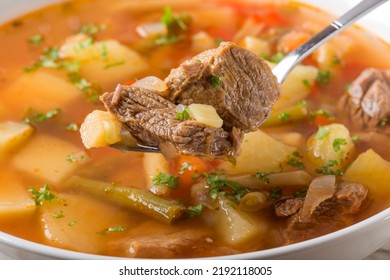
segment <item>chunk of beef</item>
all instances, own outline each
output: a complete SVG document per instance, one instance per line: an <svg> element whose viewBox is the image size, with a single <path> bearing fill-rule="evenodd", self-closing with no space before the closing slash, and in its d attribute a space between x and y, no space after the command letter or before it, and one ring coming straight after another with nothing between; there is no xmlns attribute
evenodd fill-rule
<svg viewBox="0 0 390 280"><path fill-rule="evenodd" d="M204 252L207 251L207 255L224 255L238 253L238 251L222 246L215 246L215 241L206 234L206 233L194 230L185 230L183 231L166 234L156 234L133 238L126 238L115 242L109 245L114 247L125 248L124 254L128 257L147 258L181 258L193 255L197 255L201 256L205 254Z"/></svg>
<svg viewBox="0 0 390 280"><path fill-rule="evenodd" d="M360 184L349 182L342 182L337 184L336 191L332 197L322 202L314 211L308 222L301 222L299 218L299 211L303 204L300 198L294 198L286 199L275 205L275 211L278 216L290 217L284 230L283 233L288 243L291 243L322 235L342 228L352 223L351 214L358 212L361 208L363 203L367 196L367 190Z"/></svg>
<svg viewBox="0 0 390 280"><path fill-rule="evenodd" d="M110 93L106 93L102 95L101 100L105 105L106 109L116 116L124 125L125 129L142 144L153 146L157 146L166 143L171 143L181 154L208 157L212 158L225 156L230 153L234 153L239 148L243 134L235 130L231 133L225 131L221 128L217 128L209 127L193 120L177 120L176 115L176 105L153 92L139 88L130 86L124 86L118 91Z"/></svg>
<svg viewBox="0 0 390 280"><path fill-rule="evenodd" d="M370 130L376 130L386 125L387 120L390 116L390 70L366 69L353 81L345 96L341 100L341 110L346 111L352 124L357 128L362 128Z"/></svg>
<svg viewBox="0 0 390 280"><path fill-rule="evenodd" d="M230 130L234 127L240 128L245 131L251 131L256 130L271 112L271 108L276 101L280 97L281 90L279 85L268 65L251 52L234 44L229 42L225 42L215 49L208 50L183 63L177 68L172 70L168 77L165 80L170 91L170 98L172 101L188 105L194 103L199 103L212 105L223 120L225 129Z"/></svg>

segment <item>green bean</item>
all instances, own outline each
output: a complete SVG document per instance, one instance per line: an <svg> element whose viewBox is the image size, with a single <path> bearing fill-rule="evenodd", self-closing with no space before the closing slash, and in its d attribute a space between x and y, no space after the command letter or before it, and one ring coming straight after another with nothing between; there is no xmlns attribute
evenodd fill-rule
<svg viewBox="0 0 390 280"><path fill-rule="evenodd" d="M118 186L110 183L84 178L77 176L72 176L65 184L66 188L77 190L90 194L98 198L127 209L134 210L154 218L157 220L167 223L171 223L180 218L184 214L185 208L174 201L164 199L144 190L130 187Z"/></svg>

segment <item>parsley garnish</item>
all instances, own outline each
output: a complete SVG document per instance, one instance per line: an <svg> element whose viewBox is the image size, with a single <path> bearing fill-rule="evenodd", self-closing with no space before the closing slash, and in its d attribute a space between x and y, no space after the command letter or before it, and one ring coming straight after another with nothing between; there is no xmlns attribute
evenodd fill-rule
<svg viewBox="0 0 390 280"><path fill-rule="evenodd" d="M387 117L385 117L381 119L379 123L380 126L386 126L389 121L389 118Z"/></svg>
<svg viewBox="0 0 390 280"><path fill-rule="evenodd" d="M43 205L44 202L47 201L59 200L59 197L53 194L49 188L48 184L45 184L43 188L41 188L38 190L32 187L31 186L28 190L33 196L32 198L37 206L39 206Z"/></svg>
<svg viewBox="0 0 390 280"><path fill-rule="evenodd" d="M318 129L317 134L316 132L315 138L321 140L327 136L330 132L328 127L324 126L319 126Z"/></svg>
<svg viewBox="0 0 390 280"><path fill-rule="evenodd" d="M303 80L302 81L303 85L308 88L312 87L311 86L311 84L309 80L305 79Z"/></svg>
<svg viewBox="0 0 390 280"><path fill-rule="evenodd" d="M190 119L191 117L188 106L184 106L186 107L180 112L177 112L176 115L176 119L181 121Z"/></svg>
<svg viewBox="0 0 390 280"><path fill-rule="evenodd" d="M161 22L166 26L168 33L167 31L167 36L162 37L158 38L155 42L155 44L159 45L166 44L172 44L182 40L186 38L184 34L180 34L180 32L188 30L187 23L190 22L190 19L188 16L184 15L179 15L179 16L172 13L172 11L170 7L165 7L164 10L163 17L162 15Z"/></svg>
<svg viewBox="0 0 390 280"><path fill-rule="evenodd" d="M73 227L74 226L78 224L79 223L75 220L72 221L67 225Z"/></svg>
<svg viewBox="0 0 390 280"><path fill-rule="evenodd" d="M320 85L324 85L328 84L331 78L331 72L328 70L318 70L316 80Z"/></svg>
<svg viewBox="0 0 390 280"><path fill-rule="evenodd" d="M183 173L184 175L185 170L187 170L191 168L191 165L187 162L183 162L181 167L178 173L182 175Z"/></svg>
<svg viewBox="0 0 390 280"><path fill-rule="evenodd" d="M335 169L336 166L340 166L339 165L338 161L334 160L327 160L322 166L316 169L316 172L320 174L329 175L342 175L343 173L343 171L338 169Z"/></svg>
<svg viewBox="0 0 390 280"><path fill-rule="evenodd" d="M337 152L341 151L341 147L342 145L346 145L347 143L346 139L342 138L335 138L332 143L333 150L336 152Z"/></svg>
<svg viewBox="0 0 390 280"><path fill-rule="evenodd" d="M116 226L112 227L106 228L99 232L97 232L98 234L105 235L109 232L121 232L125 231L126 227L120 226Z"/></svg>
<svg viewBox="0 0 390 280"><path fill-rule="evenodd" d="M263 57L264 59L274 63L279 63L285 56L285 54L281 52L277 52L277 53L271 56L269 55L265 55L267 54L263 55Z"/></svg>
<svg viewBox="0 0 390 280"><path fill-rule="evenodd" d="M351 137L352 142L353 141L354 142L358 141L360 135L358 134L354 135Z"/></svg>
<svg viewBox="0 0 390 280"><path fill-rule="evenodd" d="M78 30L78 33L81 33L92 36L101 31L106 29L107 27L108 26L104 24L98 25L92 23L88 23L84 25Z"/></svg>
<svg viewBox="0 0 390 280"><path fill-rule="evenodd" d="M304 169L305 167L303 163L299 158L303 158L302 157L299 153L300 152L293 152L292 154L288 156L287 160L287 164L291 166L295 167L299 169Z"/></svg>
<svg viewBox="0 0 390 280"><path fill-rule="evenodd" d="M278 115L278 119L282 121L286 121L290 120L290 114L286 112L282 112Z"/></svg>
<svg viewBox="0 0 390 280"><path fill-rule="evenodd" d="M77 124L73 123L71 123L67 125L66 128L67 130L72 131L78 131L78 129L79 129Z"/></svg>
<svg viewBox="0 0 390 280"><path fill-rule="evenodd" d="M316 118L316 116L322 116L329 120L331 120L335 118L333 117L326 111L322 109L317 109L319 110L314 110L309 112L310 117L310 121L313 122Z"/></svg>
<svg viewBox="0 0 390 280"><path fill-rule="evenodd" d="M123 61L119 61L115 62L105 65L104 69L108 69L114 67L121 66L119 65L124 65L125 63L125 61L121 60Z"/></svg>
<svg viewBox="0 0 390 280"><path fill-rule="evenodd" d="M209 195L212 199L216 199L219 194L223 194L228 195L232 197L237 201L239 201L243 195L249 192L249 189L246 188L240 184L234 181L228 179L224 176L218 175L214 175L205 173L206 180L209 187Z"/></svg>
<svg viewBox="0 0 390 280"><path fill-rule="evenodd" d="M178 184L178 177L176 176L164 173L160 173L155 177L154 177L152 181L154 185L158 186L159 185L166 185L170 188L175 189L173 188L177 188Z"/></svg>
<svg viewBox="0 0 390 280"><path fill-rule="evenodd" d="M31 124L35 123L35 124L43 122L53 118L61 113L61 109L56 109L48 111L49 112L41 113L35 112L31 109L29 109L29 110L27 113L27 118L26 116L23 120L23 122Z"/></svg>
<svg viewBox="0 0 390 280"><path fill-rule="evenodd" d="M283 192L281 188L279 187L275 187L271 189L269 193L269 198L275 200L277 200L281 198L283 194Z"/></svg>
<svg viewBox="0 0 390 280"><path fill-rule="evenodd" d="M61 213L55 213L51 215L52 217L58 219L59 218L63 218L64 216L62 211L59 212Z"/></svg>
<svg viewBox="0 0 390 280"><path fill-rule="evenodd" d="M39 45L43 43L44 39L43 35L39 34L35 34L35 35L29 37L28 39L28 43L32 44L33 45Z"/></svg>
<svg viewBox="0 0 390 280"><path fill-rule="evenodd" d="M197 216L201 214L203 209L203 204L199 204L194 206L189 206L187 209L186 216L187 218L191 218L195 216Z"/></svg>
<svg viewBox="0 0 390 280"><path fill-rule="evenodd" d="M68 155L66 158L67 161L73 163L71 162L76 162L76 157L73 155Z"/></svg>
<svg viewBox="0 0 390 280"><path fill-rule="evenodd" d="M307 193L307 189L306 188L302 188L304 189L301 189L294 194L294 198L302 198L306 197Z"/></svg>
<svg viewBox="0 0 390 280"><path fill-rule="evenodd" d="M262 181L266 184L269 184L270 182L269 178L268 176L272 173L266 172L257 172L255 175L257 179L261 180Z"/></svg>
<svg viewBox="0 0 390 280"><path fill-rule="evenodd" d="M211 85L214 89L219 89L222 85L222 81L220 77L218 76L212 75L211 74L208 78Z"/></svg>

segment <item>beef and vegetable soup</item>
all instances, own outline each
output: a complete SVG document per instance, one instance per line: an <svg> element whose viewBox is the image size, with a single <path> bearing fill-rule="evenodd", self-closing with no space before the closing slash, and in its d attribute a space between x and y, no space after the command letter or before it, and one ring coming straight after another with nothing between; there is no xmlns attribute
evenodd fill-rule
<svg viewBox="0 0 390 280"><path fill-rule="evenodd" d="M358 27L352 27L318 49L295 68L281 86L276 83L270 69L286 54L324 27L332 17L321 11L301 4L286 2L202 1L124 1L83 0L59 4L14 20L2 26L0 32L0 230L38 243L81 252L122 257L175 258L222 256L268 249L311 239L346 227L380 212L390 205L390 125L390 48L379 39ZM126 152L116 148L138 144L158 146L162 153Z"/></svg>

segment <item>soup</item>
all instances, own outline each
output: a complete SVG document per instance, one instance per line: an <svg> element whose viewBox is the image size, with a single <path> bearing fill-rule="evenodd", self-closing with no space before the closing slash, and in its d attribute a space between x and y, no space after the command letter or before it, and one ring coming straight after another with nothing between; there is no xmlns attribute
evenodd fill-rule
<svg viewBox="0 0 390 280"><path fill-rule="evenodd" d="M390 64L389 48L379 39L355 26L322 46L293 71L283 84L282 94L273 107L270 117L256 131L245 133L238 156L225 159L207 159L184 155L168 160L162 154L125 152L107 146L123 140L115 136L121 129L116 118L106 111L98 97L105 92L113 92L118 83L130 88L145 77L152 76L164 83L171 70L205 50L217 48L223 41L229 41L267 61L270 67L330 21L330 16L321 11L297 3L236 3L232 1L213 1L203 4L194 1L178 2L146 1L142 4L124 0L111 3L102 0L69 2L43 9L3 25L0 33L0 230L39 243L75 251L112 256L154 258L182 258L230 255L273 248L309 239L344 228L383 210L389 206L390 152L388 141L389 93L389 73L385 70ZM92 120L93 148L87 149L81 140L80 128L92 112L96 112ZM218 90L225 81L217 76L209 82Z"/></svg>

